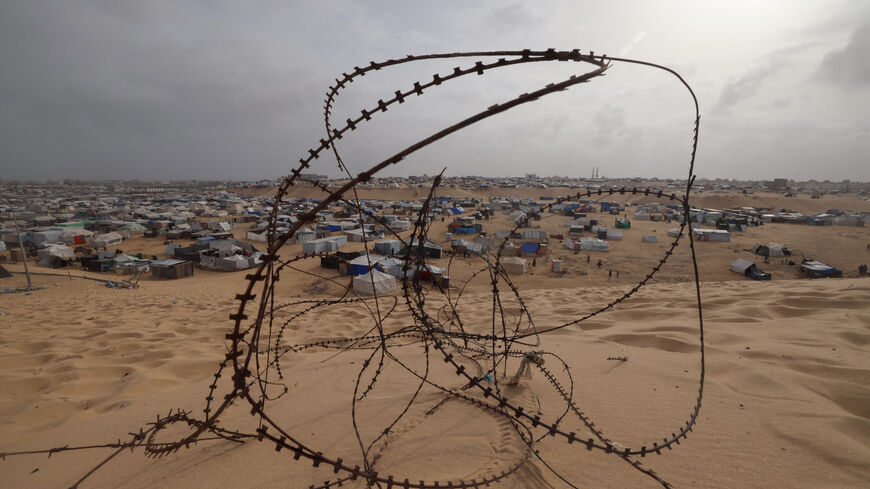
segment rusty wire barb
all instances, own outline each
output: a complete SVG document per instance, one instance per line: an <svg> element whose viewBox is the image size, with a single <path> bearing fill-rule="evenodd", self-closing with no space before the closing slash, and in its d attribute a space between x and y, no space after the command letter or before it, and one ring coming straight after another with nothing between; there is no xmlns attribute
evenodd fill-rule
<svg viewBox="0 0 870 489"><path fill-rule="evenodd" d="M325 137L309 150L277 188L269 218L268 249L259 268L245 277L246 285L230 317L234 327L226 334L227 352L208 387L202 420L182 410L159 417L132 433L128 441L76 447L65 446L39 451L0 453L1 457L37 453L51 454L71 450L111 448L115 451L72 484L76 487L121 451L142 447L148 456L160 456L203 441L267 442L294 461L304 460L321 469L328 480L310 484L313 489L348 485L426 489L439 487L472 488L487 486L515 475L525 464L538 463L568 485L577 486L549 462L539 447L544 439L564 440L564 447L580 456L589 450L614 455L665 488L671 484L637 459L672 449L686 438L696 423L702 403L705 377L704 331L699 276L689 216L700 119L697 100L690 86L673 70L653 63L571 50L526 50L430 54L370 63L342 74L327 91L324 103ZM505 237L496 251L465 261L448 251L448 271L455 266L471 270L468 281L448 289L437 283L425 286L420 277L428 262L424 248L431 222L427 217L442 175L435 178L412 230L405 253L400 295L359 296L343 279L317 276L342 291L337 297L282 301L275 287L281 277L311 275L296 265L322 255L301 255L282 260L279 252L296 230L334 203L351 207L364 219L357 188L379 172L440 139L487 118L601 76L615 63L637 64L670 72L687 88L695 108L686 188L682 195L632 187L586 190L558 199L536 211L539 215L566 201L581 198L597 199L617 195L652 195L681 204L685 216L675 237L659 261L633 288L594 311L559 324L538 328L519 290L501 264L501 252L510 237ZM638 447L610 439L577 404L570 364L545 348L548 334L580 323L618 306L651 281L674 253L682 239L688 239L698 311L699 367L697 398L681 425ZM353 175L339 153L336 142L385 111L465 75L481 75L498 68L541 62L575 62L589 70L489 107L431 135L386 158L366 171ZM459 402L480 410L510 426L511 436L523 446L521 453L499 467L462 480L421 480L412 474L393 473L381 463L392 442L413 427L414 422L403 421L414 406L422 406L429 417L448 402ZM363 356L349 401L358 458L350 461L324 452L297 436L269 411L273 401L286 395L293 370L281 366L285 357L313 351L333 352L334 357L353 351ZM465 66L397 90L340 124L330 118L337 99L344 88L371 72L424 60L472 58ZM277 217L291 187L303 181L302 172L329 150L349 181L337 189L306 181L324 193L323 199L286 232L279 233ZM411 375L417 382L408 399L401 401L401 412L383 421L366 440L357 409L368 401L388 365ZM333 307L351 307L371 317L371 329L360 335L297 343L288 342L289 331L312 316ZM532 408L507 393L533 371L538 372L563 406L553 411ZM472 319L464 318L458 309L474 279L488 280L490 291L488 331ZM218 427L219 420L231 405L246 403L259 428L249 433ZM176 422L188 426L189 434L178 440L160 440L160 433ZM459 380L454 386L433 380L435 373L446 369ZM219 395L219 380L229 373L231 386ZM405 315L389 328L384 324L400 311ZM397 352L411 349L415 364ZM439 393L436 401L421 395L424 390ZM508 373L508 362L517 368L515 376ZM628 357L610 357L606 360L626 361ZM368 216L376 222L385 224L378 216Z"/></svg>

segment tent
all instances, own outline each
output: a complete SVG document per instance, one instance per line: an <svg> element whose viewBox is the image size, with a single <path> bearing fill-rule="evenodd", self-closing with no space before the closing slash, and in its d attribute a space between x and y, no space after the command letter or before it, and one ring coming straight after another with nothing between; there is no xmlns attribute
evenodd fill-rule
<svg viewBox="0 0 870 489"><path fill-rule="evenodd" d="M580 239L580 249L584 251L594 251L609 252L610 248L609 243L600 239L587 237Z"/></svg>
<svg viewBox="0 0 870 489"><path fill-rule="evenodd" d="M365 274L370 270L370 264L372 268L379 268L379 262L385 259L385 257L371 254L363 254L349 261L347 269L347 275L360 275Z"/></svg>
<svg viewBox="0 0 870 489"><path fill-rule="evenodd" d="M623 235L622 231L617 230L613 229L607 229L605 233L606 237L606 239L611 240L622 240Z"/></svg>
<svg viewBox="0 0 870 489"><path fill-rule="evenodd" d="M810 278L842 277L842 271L817 261L804 259L800 265L799 273L806 275Z"/></svg>
<svg viewBox="0 0 870 489"><path fill-rule="evenodd" d="M507 273L515 274L522 274L526 272L526 265L527 261L523 258L515 257L506 257L501 260L501 264L504 269Z"/></svg>
<svg viewBox="0 0 870 489"><path fill-rule="evenodd" d="M12 277L11 273L7 271L7 270L0 265L0 278L10 278Z"/></svg>
<svg viewBox="0 0 870 489"><path fill-rule="evenodd" d="M654 243L659 241L658 240L657 236L653 235L645 236L647 235L643 236L642 237L642 242Z"/></svg>
<svg viewBox="0 0 870 489"><path fill-rule="evenodd" d="M785 245L777 243L770 242L766 246L758 244L754 246L752 251L757 255L771 257L781 257L792 254Z"/></svg>
<svg viewBox="0 0 870 489"><path fill-rule="evenodd" d="M52 244L47 247L42 249L37 252L40 257L47 256L53 256L64 259L74 258L74 253L73 249L67 246L58 244Z"/></svg>
<svg viewBox="0 0 870 489"><path fill-rule="evenodd" d="M771 275L758 268L756 264L746 259L739 258L731 263L731 270L742 275L744 275L754 280L761 281L771 280Z"/></svg>
<svg viewBox="0 0 870 489"><path fill-rule="evenodd" d="M91 245L98 248L103 247L109 247L119 245L123 242L123 237L119 234L114 232L110 232L98 236L95 238L91 239Z"/></svg>
<svg viewBox="0 0 870 489"><path fill-rule="evenodd" d="M361 294L373 295L376 293L385 293L396 289L397 285L395 277L379 271L375 269L363 274L355 276L352 282L354 290Z"/></svg>
<svg viewBox="0 0 870 489"><path fill-rule="evenodd" d="M522 243L520 253L523 256L536 256L538 251L539 244L535 243Z"/></svg>
<svg viewBox="0 0 870 489"><path fill-rule="evenodd" d="M680 228L675 227L667 231L667 235L670 237L674 237L675 238L679 236L683 236L684 234L685 233L681 233Z"/></svg>
<svg viewBox="0 0 870 489"><path fill-rule="evenodd" d="M402 242L398 240L394 239L389 239L381 241L374 243L374 251L383 255L387 256L395 254L399 252L402 246Z"/></svg>

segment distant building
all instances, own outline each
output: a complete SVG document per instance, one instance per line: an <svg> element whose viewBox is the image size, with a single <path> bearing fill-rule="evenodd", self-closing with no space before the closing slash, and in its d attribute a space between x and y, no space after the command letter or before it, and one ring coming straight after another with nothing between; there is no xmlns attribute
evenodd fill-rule
<svg viewBox="0 0 870 489"><path fill-rule="evenodd" d="M782 178L778 178L774 179L770 187L773 189L778 190L782 190L787 188L788 186L788 179Z"/></svg>

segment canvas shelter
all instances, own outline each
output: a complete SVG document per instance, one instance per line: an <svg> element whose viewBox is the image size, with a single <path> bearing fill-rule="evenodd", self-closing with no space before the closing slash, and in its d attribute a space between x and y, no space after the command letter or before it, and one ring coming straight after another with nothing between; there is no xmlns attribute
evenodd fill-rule
<svg viewBox="0 0 870 489"><path fill-rule="evenodd" d="M584 251L591 251L610 252L610 246L608 242L597 238L586 237L580 239L580 249Z"/></svg>
<svg viewBox="0 0 870 489"><path fill-rule="evenodd" d="M507 273L514 274L522 274L526 273L526 266L527 260L523 258L517 257L505 257L500 260L502 266Z"/></svg>
<svg viewBox="0 0 870 489"><path fill-rule="evenodd" d="M389 256L394 254L399 253L402 247L402 242L398 240L394 239L389 239L381 241L374 243L374 251L382 255Z"/></svg>
<svg viewBox="0 0 870 489"><path fill-rule="evenodd" d="M642 236L642 242L649 243L653 243L658 242L658 237L654 235L646 235Z"/></svg>
<svg viewBox="0 0 870 489"><path fill-rule="evenodd" d="M92 246L99 248L104 247L108 248L109 247L120 245L123 241L123 237L119 234L115 232L109 232L97 236L91 239Z"/></svg>
<svg viewBox="0 0 870 489"><path fill-rule="evenodd" d="M378 269L381 268L378 263L386 258L386 257L370 254L363 254L349 261L347 269L347 275L361 275L367 273L370 269L370 267Z"/></svg>
<svg viewBox="0 0 870 489"><path fill-rule="evenodd" d="M397 288L397 283L395 277L374 269L363 274L355 276L352 282L354 290L358 293L362 294L371 295L389 292Z"/></svg>
<svg viewBox="0 0 870 489"><path fill-rule="evenodd" d="M161 278L176 279L194 275L194 267L193 262L182 260L177 260L169 259L167 260L158 260L151 263L151 267L152 275L156 278Z"/></svg>
<svg viewBox="0 0 870 489"><path fill-rule="evenodd" d="M842 277L842 271L835 268L814 260L803 260L800 266L799 272L803 275L805 275L810 278L819 278Z"/></svg>
<svg viewBox="0 0 870 489"><path fill-rule="evenodd" d="M742 275L744 275L754 280L761 281L771 280L771 275L763 271L753 262L739 257L738 259L731 263L731 270Z"/></svg>

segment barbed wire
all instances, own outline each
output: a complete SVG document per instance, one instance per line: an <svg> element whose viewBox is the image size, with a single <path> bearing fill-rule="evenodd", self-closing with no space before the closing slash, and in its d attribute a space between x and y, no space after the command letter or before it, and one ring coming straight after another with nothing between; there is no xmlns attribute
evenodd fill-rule
<svg viewBox="0 0 870 489"><path fill-rule="evenodd" d="M388 488L474 488L491 485L515 475L525 464L537 462L571 487L577 486L537 448L546 439L562 440L579 453L597 451L617 457L665 488L671 484L637 459L671 450L692 432L702 405L706 364L699 274L689 216L700 120L697 100L690 86L674 70L648 62L570 50L520 50L430 54L370 63L336 79L324 99L325 136L278 185L268 218L267 249L260 266L245 276L245 291L235 296L232 331L225 335L227 351L208 386L202 420L181 409L145 424L126 441L0 453L0 457L57 453L74 450L115 449L70 486L75 488L122 451L142 447L147 456L158 457L204 441L243 442L250 439L273 444L276 451L291 452L293 461L307 460L314 467L331 469L334 478L308 486L325 489L352 483ZM368 218L401 240L381 217L365 213L356 188L381 171L434 142L492 116L599 77L615 63L639 64L672 73L691 94L695 112L686 188L682 195L632 186L580 191L537 208L502 240L495 251L474 256L471 262L446 249L448 271L460 266L469 273L465 283L446 285L434 280L427 287L422 277L429 260L425 249L431 225L430 212L444 172L435 177L402 252L401 291L394 295L379 293L370 274L372 296L362 296L343 278L322 276L299 267L300 262L325 256L321 253L280 258L281 249L299 228L336 203L354 209L361 222ZM635 447L609 438L578 405L569 363L545 347L547 334L574 326L619 306L649 283L674 254L682 239L688 239L696 296L700 364L697 396L691 411L677 429ZM521 293L502 263L502 250L524 224L571 200L618 196L653 196L680 204L684 214L677 234L655 266L633 287L594 311L554 326L539 329ZM481 75L498 68L543 62L574 62L591 69L491 106L405 148L363 172L353 175L338 150L337 141L393 106L466 75ZM512 434L501 442L523 446L514 459L463 479L422 480L380 468L392 442L450 402L459 402L480 410ZM270 405L289 391L286 383L295 372L281 365L284 357L315 351L333 352L331 359L355 350L366 358L358 369L350 402L350 414L359 457L352 462L321 451L298 438L271 413ZM474 58L473 63L396 92L338 126L330 119L341 90L370 72L419 61ZM294 343L288 341L292 327L325 310L349 306L370 316L373 325L361 334ZM379 386L389 365L411 375L416 382L395 415L383 414L376 430L371 419L361 420L358 409ZM276 287L283 273L296 277L313 276L338 288L338 297L282 301ZM305 182L325 194L288 229L279 233L278 216L291 188ZM534 370L538 371L562 405L554 412L529 406L513 388ZM474 280L489 280L489 332L479 321L464 319L459 307ZM306 180L302 173L328 149L349 181L336 189ZM250 433L218 427L219 420L231 405L247 403L258 427ZM187 425L191 433L175 441L160 441L157 436L173 424ZM432 379L446 368L460 382L451 386ZM220 381L229 369L231 375L225 394L219 395ZM391 319L402 303L411 318ZM441 394L434 403L421 395L430 388ZM426 407L422 418L406 419L417 406ZM413 364L397 352L414 347ZM508 375L508 364L518 364L516 375ZM560 370L545 367L546 360L555 361ZM363 228L363 247L369 249L368 235ZM365 253L369 271L374 269L369 253ZM574 422L583 432L570 431ZM607 357L624 362L628 357ZM376 433L366 439L363 431Z"/></svg>

